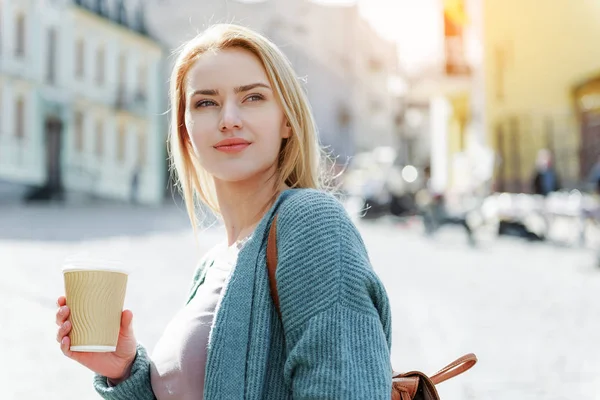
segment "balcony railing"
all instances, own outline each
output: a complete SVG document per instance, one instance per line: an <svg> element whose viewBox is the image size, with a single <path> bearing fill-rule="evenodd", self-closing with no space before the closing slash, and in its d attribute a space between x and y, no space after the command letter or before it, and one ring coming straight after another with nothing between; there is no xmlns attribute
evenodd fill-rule
<svg viewBox="0 0 600 400"><path fill-rule="evenodd" d="M140 91L137 91L133 93L128 93L123 89L118 89L115 99L115 109L122 111L136 113L141 114L145 113L147 102L147 97L145 93Z"/></svg>

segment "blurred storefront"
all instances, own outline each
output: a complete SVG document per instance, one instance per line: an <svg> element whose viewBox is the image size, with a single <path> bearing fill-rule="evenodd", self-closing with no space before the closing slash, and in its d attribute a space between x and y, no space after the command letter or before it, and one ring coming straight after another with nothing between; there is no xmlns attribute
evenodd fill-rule
<svg viewBox="0 0 600 400"><path fill-rule="evenodd" d="M500 191L530 191L536 156L540 149L547 148L553 153L555 165L564 187L576 187L600 153L598 106L600 70L600 58L592 56L598 53L595 38L600 37L600 2L572 2L564 0L541 4L536 0L484 1L484 46L486 122L487 137L500 159L496 169L496 189Z"/></svg>
<svg viewBox="0 0 600 400"><path fill-rule="evenodd" d="M579 168L580 176L584 177L588 175L594 165L600 157L600 72L597 76L577 86L574 91L574 95L576 115L581 131L579 159Z"/></svg>
<svg viewBox="0 0 600 400"><path fill-rule="evenodd" d="M410 110L410 104L427 104L426 110L427 124L422 124L421 135L413 135L413 142L427 143L428 159L426 163L431 165L432 179L432 186L435 191L448 193L455 192L467 193L476 190L491 178L489 152L484 131L484 92L482 62L480 51L480 41L482 25L481 10L481 2L477 0L444 0L440 5L440 22L443 27L443 56L441 65L435 65L410 80L407 102Z"/></svg>
<svg viewBox="0 0 600 400"><path fill-rule="evenodd" d="M79 194L126 201L134 197L140 203L155 204L162 202L164 187L165 131L161 115L165 109L159 100L164 96L160 82L163 51L160 45L146 34L142 3L127 9L123 0L87 2L80 0L59 2L10 0L1 2L0 47L0 179L32 187L25 197L30 200L45 200Z"/></svg>

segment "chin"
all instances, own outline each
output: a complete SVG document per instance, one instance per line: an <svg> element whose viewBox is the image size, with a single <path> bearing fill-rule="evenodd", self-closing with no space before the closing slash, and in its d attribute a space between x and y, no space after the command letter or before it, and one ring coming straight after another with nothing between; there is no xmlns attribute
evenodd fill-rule
<svg viewBox="0 0 600 400"><path fill-rule="evenodd" d="M240 173L213 174L215 179L223 182L230 183L238 183L248 181L256 178L255 174L244 172L245 173L240 172Z"/></svg>
<svg viewBox="0 0 600 400"><path fill-rule="evenodd" d="M220 171L215 171L215 173L211 173L215 179L223 182L232 183L239 183L249 181L266 181L270 172L270 168L262 169L264 168L254 168L246 167L248 168L231 169L226 172Z"/></svg>

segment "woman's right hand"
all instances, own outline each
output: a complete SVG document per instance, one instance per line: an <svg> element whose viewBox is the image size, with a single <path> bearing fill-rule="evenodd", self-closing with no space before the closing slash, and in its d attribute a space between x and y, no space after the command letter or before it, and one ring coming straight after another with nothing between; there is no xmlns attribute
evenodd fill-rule
<svg viewBox="0 0 600 400"><path fill-rule="evenodd" d="M133 333L132 321L133 315L131 311L127 310L122 312L120 329L116 352L74 352L70 350L70 341L69 334L72 328L71 323L68 319L70 311L66 303L66 298L62 296L57 300L58 309L56 316L56 322L59 327L57 335L57 340L60 344L62 352L68 357L78 362L98 374L109 378L111 384L115 385L128 378L130 374L132 364L136 357L137 343Z"/></svg>

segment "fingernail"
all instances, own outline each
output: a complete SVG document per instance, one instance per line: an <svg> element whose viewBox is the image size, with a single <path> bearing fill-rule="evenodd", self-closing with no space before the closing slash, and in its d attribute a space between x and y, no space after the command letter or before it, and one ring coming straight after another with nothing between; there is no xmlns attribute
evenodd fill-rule
<svg viewBox="0 0 600 400"><path fill-rule="evenodd" d="M67 329L70 323L71 322L67 321L63 323L62 327L63 329Z"/></svg>
<svg viewBox="0 0 600 400"><path fill-rule="evenodd" d="M66 345L67 339L68 338L64 337L61 342L62 345Z"/></svg>
<svg viewBox="0 0 600 400"><path fill-rule="evenodd" d="M62 314L66 313L66 308L67 310L66 306L62 306L60 309L60 313Z"/></svg>

